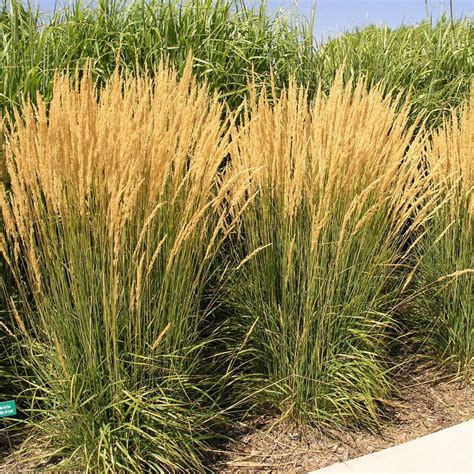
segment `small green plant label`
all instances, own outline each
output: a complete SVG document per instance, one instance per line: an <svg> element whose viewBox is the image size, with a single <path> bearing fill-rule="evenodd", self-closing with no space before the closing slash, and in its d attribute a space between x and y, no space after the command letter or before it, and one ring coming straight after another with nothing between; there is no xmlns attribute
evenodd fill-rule
<svg viewBox="0 0 474 474"><path fill-rule="evenodd" d="M12 400L9 401L1 402L0 403L0 417L8 417L16 415L17 411L16 410L16 402Z"/></svg>

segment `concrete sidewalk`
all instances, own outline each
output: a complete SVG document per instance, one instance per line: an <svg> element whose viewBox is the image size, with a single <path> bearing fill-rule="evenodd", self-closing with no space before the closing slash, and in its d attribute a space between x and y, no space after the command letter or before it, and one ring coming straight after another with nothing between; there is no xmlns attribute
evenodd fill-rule
<svg viewBox="0 0 474 474"><path fill-rule="evenodd" d="M457 474L458 473L474 473L473 453L474 449L474 420L469 421L437 432L397 446L345 462L336 464L316 471L312 473L348 473L352 472L381 473L420 473L424 472Z"/></svg>

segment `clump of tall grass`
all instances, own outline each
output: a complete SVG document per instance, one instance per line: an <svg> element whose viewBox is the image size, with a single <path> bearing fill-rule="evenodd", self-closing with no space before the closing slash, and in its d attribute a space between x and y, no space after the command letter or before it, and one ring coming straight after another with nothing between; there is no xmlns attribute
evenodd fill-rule
<svg viewBox="0 0 474 474"><path fill-rule="evenodd" d="M239 229L233 249L238 265L228 292L229 302L241 316L241 330L254 350L254 358L249 358L250 372L259 375L252 387L260 402L274 405L284 416L330 424L372 423L378 419L378 405L389 395L390 381L387 354L388 336L395 326L394 309L404 278L404 267L411 244L411 236L424 220L425 208L416 205L424 190L424 179L417 170L420 137L414 135L414 125L407 127L409 111L405 104L397 115L398 102L384 97L380 86L367 91L365 82L344 86L341 73L327 95L320 90L308 106L308 90L291 83L272 105L264 91L258 99L254 91L241 128L234 134L231 155L234 170L247 179L250 201L242 202Z"/></svg>
<svg viewBox="0 0 474 474"><path fill-rule="evenodd" d="M458 116L458 112L453 113L451 119L446 121L443 127L433 135L427 150L427 158L432 189L438 189L436 199L432 199L433 216L427 225L428 229L419 254L419 262L416 270L418 292L414 294L413 317L415 335L425 353L435 357L460 373L472 375L474 359L474 161L474 82L471 88L471 99Z"/></svg>
<svg viewBox="0 0 474 474"><path fill-rule="evenodd" d="M181 77L166 67L160 67L153 77L136 79L116 74L98 91L88 73L74 81L57 76L48 113L41 96L36 107L28 102L17 116L7 139L6 156L11 188L3 188L0 199L1 214L5 224L0 243L1 252L16 280L9 299L11 318L10 332L15 334L13 376L24 385L17 398L29 426L34 428L30 441L43 458L53 457L59 466L77 467L100 472L202 470L202 455L223 420L218 401L225 385L206 349L219 336L209 328L210 303L204 304L208 283L213 275L216 256L227 231L223 202L233 181L222 169L222 159L228 151L228 129L222 121L223 109L216 99L210 100L206 86L197 86L188 65Z"/></svg>

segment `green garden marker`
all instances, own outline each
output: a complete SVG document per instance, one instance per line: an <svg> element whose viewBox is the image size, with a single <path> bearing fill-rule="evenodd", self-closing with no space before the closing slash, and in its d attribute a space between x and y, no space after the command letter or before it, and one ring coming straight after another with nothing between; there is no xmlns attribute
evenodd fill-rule
<svg viewBox="0 0 474 474"><path fill-rule="evenodd" d="M13 416L17 414L16 406L16 402L12 400L9 401L1 402L0 403L0 417L8 417Z"/></svg>

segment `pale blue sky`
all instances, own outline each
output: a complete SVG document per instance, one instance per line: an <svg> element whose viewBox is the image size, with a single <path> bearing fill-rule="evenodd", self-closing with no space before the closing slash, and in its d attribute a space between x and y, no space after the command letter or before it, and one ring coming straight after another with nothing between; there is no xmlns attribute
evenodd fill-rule
<svg viewBox="0 0 474 474"><path fill-rule="evenodd" d="M333 36L342 31L364 26L371 23L387 25L393 27L403 24L414 24L426 18L426 7L425 0L316 0L316 13L315 36L319 39L329 35ZM311 9L314 4L314 0L268 0L270 10L275 10L281 7L286 10L295 10L304 15L309 15ZM453 0L454 17L474 16L474 0ZM435 20L444 12L450 13L450 0L427 0L429 13ZM43 11L50 11L54 8L55 0L32 0L38 4ZM261 3L257 0L245 0L248 5ZM59 4L64 4L65 0L59 0Z"/></svg>
<svg viewBox="0 0 474 474"><path fill-rule="evenodd" d="M427 18L427 13L436 19L444 13L450 13L450 0L428 0L427 5L424 0L318 0L316 6L315 33L317 37L330 35L332 36L343 31L365 26L369 24L386 25L394 27L404 24L413 24ZM311 0L270 0L269 4L272 8L297 9L301 12L308 14L315 3ZM453 13L455 17L468 16L474 15L474 0L453 0Z"/></svg>

